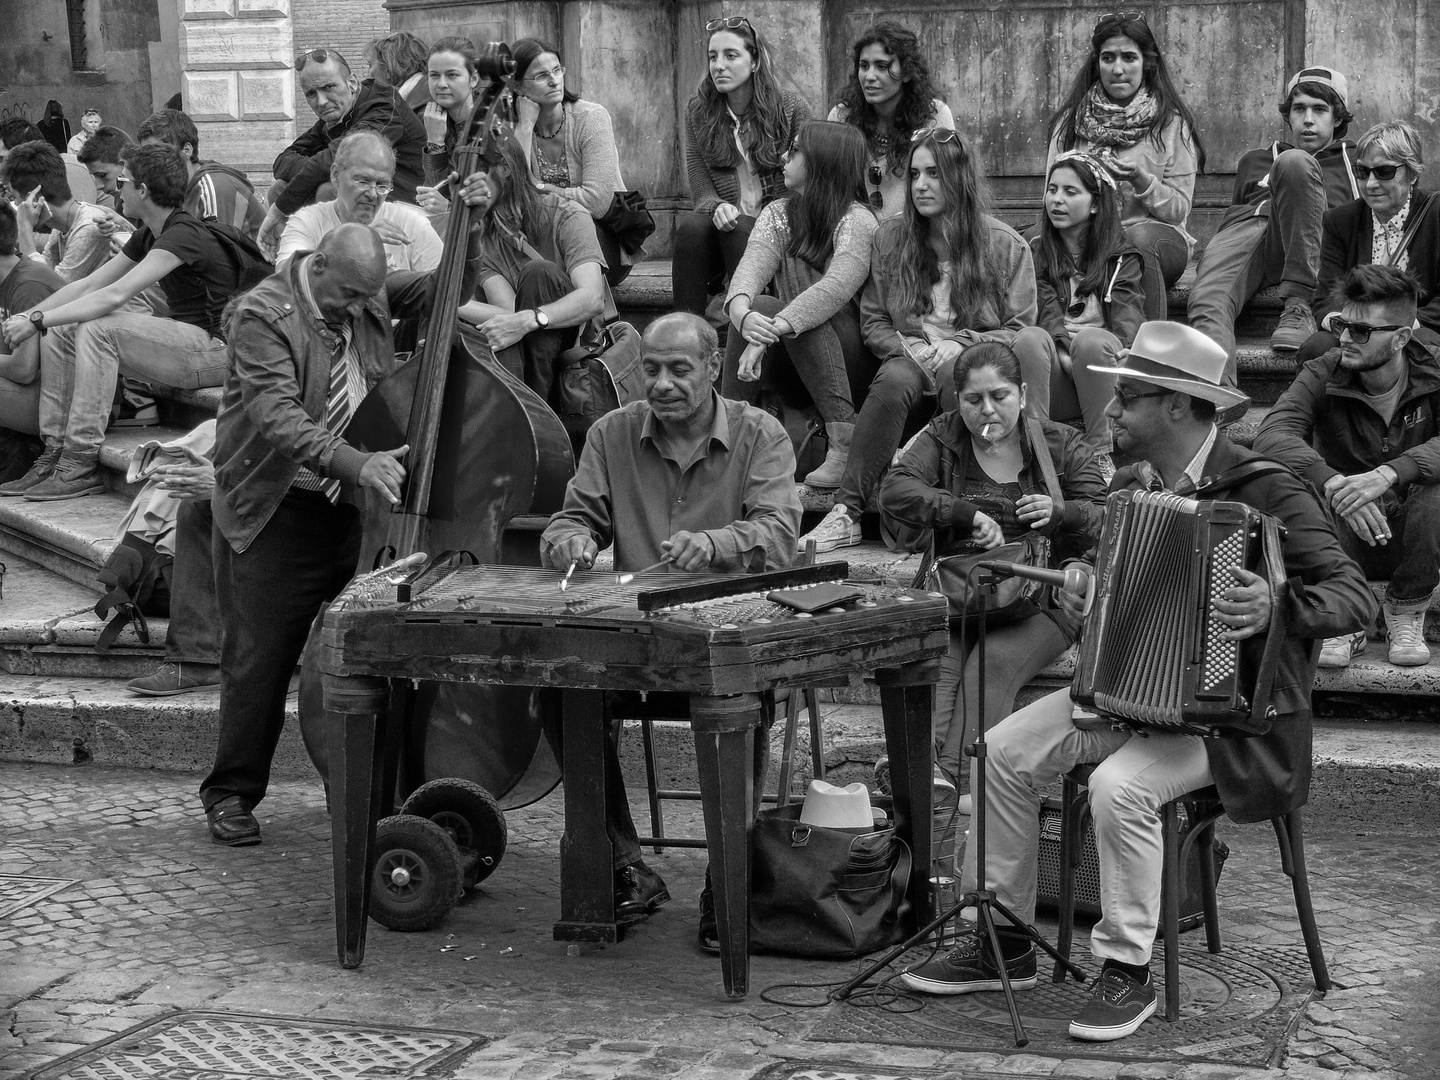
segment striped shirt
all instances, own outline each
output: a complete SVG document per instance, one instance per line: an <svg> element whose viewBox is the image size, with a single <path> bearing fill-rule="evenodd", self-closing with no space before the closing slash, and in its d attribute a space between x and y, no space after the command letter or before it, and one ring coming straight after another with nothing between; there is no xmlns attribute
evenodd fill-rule
<svg viewBox="0 0 1440 1080"><path fill-rule="evenodd" d="M350 405L342 415L348 420L368 392L362 363L355 349L351 324L347 319L337 330L326 323L314 298L310 281L309 255L297 275L303 299L315 319L317 335L330 347L332 368L337 363L346 365L346 388ZM306 468L302 468L292 483L292 487L304 490L325 491L333 482ZM321 423L325 422L330 411L327 398L326 416L320 417Z"/></svg>

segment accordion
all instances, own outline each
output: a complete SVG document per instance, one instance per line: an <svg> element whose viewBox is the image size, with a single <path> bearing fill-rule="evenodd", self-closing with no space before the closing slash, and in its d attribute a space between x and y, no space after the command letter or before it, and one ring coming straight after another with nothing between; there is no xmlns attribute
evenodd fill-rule
<svg viewBox="0 0 1440 1080"><path fill-rule="evenodd" d="M1109 495L1095 569L1094 598L1079 650L1072 690L1073 699L1110 721L1189 734L1241 736L1268 731L1269 686L1285 629L1281 598L1277 594L1261 660L1249 664L1240 643L1221 638L1230 628L1213 616L1213 602L1235 583L1229 568L1237 567L1266 575L1274 588L1283 588L1284 574L1279 570L1279 527L1275 520L1241 502L1192 499L1170 493L1126 490Z"/></svg>

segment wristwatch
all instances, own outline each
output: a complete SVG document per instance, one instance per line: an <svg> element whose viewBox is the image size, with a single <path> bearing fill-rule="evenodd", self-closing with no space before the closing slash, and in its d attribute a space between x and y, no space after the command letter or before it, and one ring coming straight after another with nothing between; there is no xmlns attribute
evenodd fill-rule
<svg viewBox="0 0 1440 1080"><path fill-rule="evenodd" d="M44 312L39 310L33 310L28 315L28 319L36 329L37 333L43 336L47 330L44 320Z"/></svg>
<svg viewBox="0 0 1440 1080"><path fill-rule="evenodd" d="M534 315L538 329L545 329L549 327L551 321L549 317L541 308L537 307L532 309L532 314Z"/></svg>

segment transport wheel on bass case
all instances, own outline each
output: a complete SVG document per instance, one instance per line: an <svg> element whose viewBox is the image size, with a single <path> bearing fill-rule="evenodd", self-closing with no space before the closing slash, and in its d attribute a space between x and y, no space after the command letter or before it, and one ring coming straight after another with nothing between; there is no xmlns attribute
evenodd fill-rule
<svg viewBox="0 0 1440 1080"><path fill-rule="evenodd" d="M376 826L375 859L371 885L370 916L388 929L404 932L422 931L438 925L450 911L461 892L462 856L453 839L444 829L425 818L403 814L382 819Z"/></svg>
<svg viewBox="0 0 1440 1080"><path fill-rule="evenodd" d="M401 813L428 819L442 828L450 835L461 852L464 865L464 886L468 888L488 877L500 863L508 843L508 830L504 814L495 798L479 784L456 778L442 778L423 784L405 802Z"/></svg>

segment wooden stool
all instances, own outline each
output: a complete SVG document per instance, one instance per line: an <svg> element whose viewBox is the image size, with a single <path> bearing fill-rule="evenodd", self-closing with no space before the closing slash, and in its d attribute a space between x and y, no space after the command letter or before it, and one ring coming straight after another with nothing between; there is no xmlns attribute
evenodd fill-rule
<svg viewBox="0 0 1440 1080"><path fill-rule="evenodd" d="M1207 947L1212 954L1221 952L1216 891L1217 877L1213 854L1214 825L1224 812L1214 785L1187 793L1161 806L1163 862L1160 930L1165 952L1165 1018L1170 1022L1179 1018L1179 937L1181 878L1192 845L1199 843L1198 852ZM1083 832L1090 810L1084 788L1097 766L1082 763L1064 777L1062 799L1058 952L1068 959L1073 939L1075 898L1073 881L1080 862ZM1304 860L1301 813L1299 809L1271 819L1279 844L1284 874L1291 878L1297 912L1317 990L1328 991L1331 986L1312 906ZM1181 839L1180 810L1183 805L1191 826ZM1064 972L1058 963L1052 973L1052 982L1063 982Z"/></svg>

